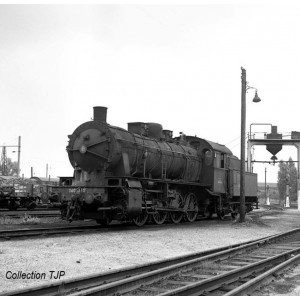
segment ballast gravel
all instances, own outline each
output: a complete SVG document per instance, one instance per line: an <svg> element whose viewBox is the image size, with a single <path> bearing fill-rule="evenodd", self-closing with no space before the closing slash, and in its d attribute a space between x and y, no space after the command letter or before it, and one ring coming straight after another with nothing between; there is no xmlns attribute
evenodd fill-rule
<svg viewBox="0 0 300 300"><path fill-rule="evenodd" d="M102 231L85 234L79 234L51 237L46 237L18 240L0 240L0 293L68 279L81 276L123 268L187 254L235 244L294 229L300 227L300 211L295 209L271 210L261 208L247 215L246 223L233 222L229 217L222 221L215 218L211 220L201 220L194 223L166 224L161 226L147 225L141 228L130 226L119 227L111 229L106 228Z"/></svg>

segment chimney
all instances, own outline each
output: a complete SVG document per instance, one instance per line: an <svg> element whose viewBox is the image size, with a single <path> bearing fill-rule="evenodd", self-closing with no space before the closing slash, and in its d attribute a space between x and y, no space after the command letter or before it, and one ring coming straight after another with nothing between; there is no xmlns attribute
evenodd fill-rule
<svg viewBox="0 0 300 300"><path fill-rule="evenodd" d="M94 109L94 121L98 121L106 123L107 107L97 106L92 108Z"/></svg>

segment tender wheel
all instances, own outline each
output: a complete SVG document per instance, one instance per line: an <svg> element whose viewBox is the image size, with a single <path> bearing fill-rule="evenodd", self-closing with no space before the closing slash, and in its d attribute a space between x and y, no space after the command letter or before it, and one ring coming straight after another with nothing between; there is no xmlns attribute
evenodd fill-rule
<svg viewBox="0 0 300 300"><path fill-rule="evenodd" d="M140 215L133 219L132 220L135 225L139 227L143 226L147 221L148 219L148 214L145 212L141 213Z"/></svg>
<svg viewBox="0 0 300 300"><path fill-rule="evenodd" d="M185 198L185 202L188 206L187 207L186 217L185 215L186 220L190 222L194 222L197 218L198 212L198 204L196 196L194 193L189 193Z"/></svg>
<svg viewBox="0 0 300 300"><path fill-rule="evenodd" d="M158 225L159 225L163 224L166 220L167 216L167 212L159 212L158 210L158 212L152 215L153 222Z"/></svg>
<svg viewBox="0 0 300 300"><path fill-rule="evenodd" d="M177 193L175 199L172 199L170 205L171 208L175 208L180 209L178 208L183 208L184 204L183 197L182 198L181 194ZM173 223L177 223L181 222L181 221L183 217L183 213L181 212L170 212L170 217Z"/></svg>

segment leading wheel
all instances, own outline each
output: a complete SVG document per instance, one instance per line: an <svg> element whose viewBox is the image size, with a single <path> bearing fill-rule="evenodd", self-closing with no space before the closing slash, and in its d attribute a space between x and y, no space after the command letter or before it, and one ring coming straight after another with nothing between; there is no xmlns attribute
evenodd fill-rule
<svg viewBox="0 0 300 300"><path fill-rule="evenodd" d="M183 198L180 193L177 193L175 198L171 200L170 205L171 208L180 209L182 209L184 204ZM183 217L183 213L181 212L170 212L170 217L173 223L177 223L181 222L181 221Z"/></svg>
<svg viewBox="0 0 300 300"><path fill-rule="evenodd" d="M146 212L142 212L142 213L133 219L132 220L135 225L139 227L143 226L146 223L148 219L148 214Z"/></svg>
<svg viewBox="0 0 300 300"><path fill-rule="evenodd" d="M197 218L198 212L198 204L196 196L194 193L189 193L185 198L185 203L187 204L187 208L186 217L185 215L186 220L190 222L194 222Z"/></svg>

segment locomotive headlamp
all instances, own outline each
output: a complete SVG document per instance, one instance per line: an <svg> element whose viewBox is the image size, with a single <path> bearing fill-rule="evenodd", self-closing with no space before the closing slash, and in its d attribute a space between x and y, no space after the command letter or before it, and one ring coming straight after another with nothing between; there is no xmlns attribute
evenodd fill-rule
<svg viewBox="0 0 300 300"><path fill-rule="evenodd" d="M80 153L84 154L85 153L87 152L87 146L86 145L82 145L80 148Z"/></svg>

